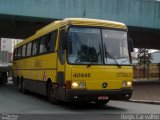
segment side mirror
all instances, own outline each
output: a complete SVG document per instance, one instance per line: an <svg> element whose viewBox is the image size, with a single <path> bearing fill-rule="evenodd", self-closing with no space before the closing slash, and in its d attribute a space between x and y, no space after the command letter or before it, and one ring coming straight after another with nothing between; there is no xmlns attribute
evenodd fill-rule
<svg viewBox="0 0 160 120"><path fill-rule="evenodd" d="M63 36L62 44L62 48L63 50L67 49L67 33L65 32Z"/></svg>
<svg viewBox="0 0 160 120"><path fill-rule="evenodd" d="M134 47L133 42L131 38L129 38L129 48L130 52L134 52L134 49L133 51Z"/></svg>

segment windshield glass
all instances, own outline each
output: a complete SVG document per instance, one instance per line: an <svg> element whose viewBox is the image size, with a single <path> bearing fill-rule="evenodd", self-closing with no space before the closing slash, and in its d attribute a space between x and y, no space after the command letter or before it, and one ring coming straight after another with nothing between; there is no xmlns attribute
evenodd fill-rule
<svg viewBox="0 0 160 120"><path fill-rule="evenodd" d="M104 63L102 61L101 42L101 38L100 29L90 28L82 28L72 27L69 29L68 40L69 41L68 48L69 46L68 53L68 59L69 63L84 64L90 64L88 63L96 64L100 64Z"/></svg>
<svg viewBox="0 0 160 120"><path fill-rule="evenodd" d="M111 30L96 28L73 27L72 27L70 27L68 33L68 45L67 49L68 57L68 62L72 64L124 64L130 64L129 54L128 50L127 39L127 32L123 31Z"/></svg>
<svg viewBox="0 0 160 120"><path fill-rule="evenodd" d="M103 29L102 32L103 41L104 45L105 53L105 64L130 64L129 54L128 50L127 37L127 32L123 31L109 30Z"/></svg>

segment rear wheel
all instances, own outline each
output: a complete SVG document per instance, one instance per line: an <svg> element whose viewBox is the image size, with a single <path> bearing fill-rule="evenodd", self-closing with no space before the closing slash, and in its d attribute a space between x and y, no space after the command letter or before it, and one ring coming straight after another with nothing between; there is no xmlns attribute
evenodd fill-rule
<svg viewBox="0 0 160 120"><path fill-rule="evenodd" d="M18 81L18 89L21 93L22 91L22 83L20 78Z"/></svg>
<svg viewBox="0 0 160 120"><path fill-rule="evenodd" d="M25 82L26 81L22 80L21 85L22 83L21 88L22 86L21 90L22 88L21 92L24 94L28 93L27 92L27 90L25 88Z"/></svg>
<svg viewBox="0 0 160 120"><path fill-rule="evenodd" d="M59 100L57 98L57 93L56 86L51 83L48 83L47 88L47 96L49 101L54 104L58 104L59 102Z"/></svg>
<svg viewBox="0 0 160 120"><path fill-rule="evenodd" d="M95 101L96 105L101 106L102 106L108 103L110 101L108 100L105 100L101 101Z"/></svg>

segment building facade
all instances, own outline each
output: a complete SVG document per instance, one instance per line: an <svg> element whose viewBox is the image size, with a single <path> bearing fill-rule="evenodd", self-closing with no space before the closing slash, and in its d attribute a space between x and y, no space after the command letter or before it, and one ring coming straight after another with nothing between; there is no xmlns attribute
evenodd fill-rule
<svg viewBox="0 0 160 120"><path fill-rule="evenodd" d="M13 52L14 46L22 41L21 39L15 39L5 38L1 38L0 41L0 65L2 65L2 66L7 64L11 62L13 59Z"/></svg>
<svg viewBox="0 0 160 120"><path fill-rule="evenodd" d="M160 62L160 51L155 51L157 52L152 53L152 58L151 62L154 64L159 64Z"/></svg>

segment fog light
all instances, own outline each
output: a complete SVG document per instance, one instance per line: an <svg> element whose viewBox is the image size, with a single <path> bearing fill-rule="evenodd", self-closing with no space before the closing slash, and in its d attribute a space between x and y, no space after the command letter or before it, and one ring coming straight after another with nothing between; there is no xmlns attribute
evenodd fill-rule
<svg viewBox="0 0 160 120"><path fill-rule="evenodd" d="M129 95L128 94L125 95L128 99Z"/></svg>
<svg viewBox="0 0 160 120"><path fill-rule="evenodd" d="M72 85L74 87L78 87L78 83L77 82L73 82Z"/></svg>
<svg viewBox="0 0 160 120"><path fill-rule="evenodd" d="M85 88L85 83L84 82L80 82L79 85L80 88Z"/></svg>
<svg viewBox="0 0 160 120"><path fill-rule="evenodd" d="M132 86L132 82L128 81L127 84L127 86L130 86L128 87Z"/></svg>

